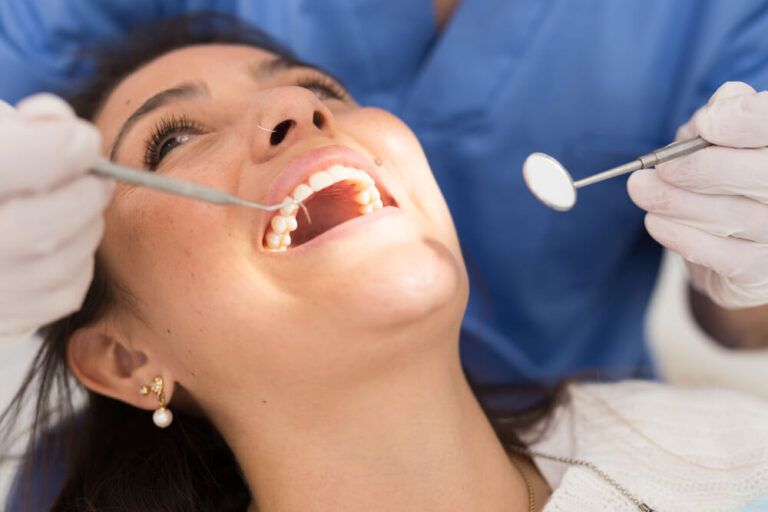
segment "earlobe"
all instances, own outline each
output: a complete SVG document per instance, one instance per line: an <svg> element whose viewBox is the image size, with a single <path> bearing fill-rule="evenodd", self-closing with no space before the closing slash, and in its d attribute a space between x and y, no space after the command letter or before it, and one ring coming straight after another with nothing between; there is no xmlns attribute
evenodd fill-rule
<svg viewBox="0 0 768 512"><path fill-rule="evenodd" d="M154 378L160 368L150 368L149 360L145 353L129 346L116 336L110 333L100 324L83 327L75 331L70 338L67 350L67 359L70 370L83 385L93 392L119 400L135 407L150 410L158 406L151 398L139 393L139 389ZM166 388L166 395L170 396L170 389Z"/></svg>

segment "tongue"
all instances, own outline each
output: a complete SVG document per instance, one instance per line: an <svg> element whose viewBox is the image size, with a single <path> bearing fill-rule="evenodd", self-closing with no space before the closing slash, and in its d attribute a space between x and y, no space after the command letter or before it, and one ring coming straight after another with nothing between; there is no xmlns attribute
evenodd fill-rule
<svg viewBox="0 0 768 512"><path fill-rule="evenodd" d="M361 205L353 199L356 192L355 185L347 181L342 181L315 193L308 199L304 203L311 218L310 224L300 210L297 215L298 225L297 229L291 233L291 248L308 241L338 225L361 215L360 211Z"/></svg>

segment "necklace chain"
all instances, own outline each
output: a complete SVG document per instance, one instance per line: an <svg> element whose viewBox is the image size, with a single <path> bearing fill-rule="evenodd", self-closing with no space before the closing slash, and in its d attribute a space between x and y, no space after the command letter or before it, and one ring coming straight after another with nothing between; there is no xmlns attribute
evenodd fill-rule
<svg viewBox="0 0 768 512"><path fill-rule="evenodd" d="M511 457L509 459L512 464L520 475L524 481L527 489L528 501L528 512L535 512L535 507L534 494L532 484L520 465Z"/></svg>
<svg viewBox="0 0 768 512"><path fill-rule="evenodd" d="M507 445L507 448L518 453L526 455L530 457L538 457L569 465L573 465L585 467L589 469L600 477L617 490L637 507L639 512L655 512L655 510L641 500L627 489L591 462L575 458L551 455L543 453L516 445ZM526 484L528 491L528 496L529 512L534 512L533 494L533 490L528 478L517 464L514 461L513 464L522 476Z"/></svg>

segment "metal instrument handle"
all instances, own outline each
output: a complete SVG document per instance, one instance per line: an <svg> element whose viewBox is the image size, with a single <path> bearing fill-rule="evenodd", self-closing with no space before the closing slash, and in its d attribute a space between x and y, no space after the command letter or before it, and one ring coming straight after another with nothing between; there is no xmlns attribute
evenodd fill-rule
<svg viewBox="0 0 768 512"><path fill-rule="evenodd" d="M679 157L685 156L712 145L712 144L700 137L692 139L676 142L645 155L638 158L643 165L643 169L655 166Z"/></svg>

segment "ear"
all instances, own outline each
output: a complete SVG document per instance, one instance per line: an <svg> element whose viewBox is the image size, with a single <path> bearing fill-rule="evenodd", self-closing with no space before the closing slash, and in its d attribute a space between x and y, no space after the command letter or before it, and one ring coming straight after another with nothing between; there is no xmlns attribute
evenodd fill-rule
<svg viewBox="0 0 768 512"><path fill-rule="evenodd" d="M143 352L131 347L115 333L108 329L104 323L98 321L96 324L80 328L71 335L67 349L67 359L70 370L83 385L93 392L119 400L135 407L150 410L157 409L159 405L153 394L143 395L138 390L143 386L151 383L154 378L159 375L163 378L166 404L170 402L173 391L173 377Z"/></svg>

